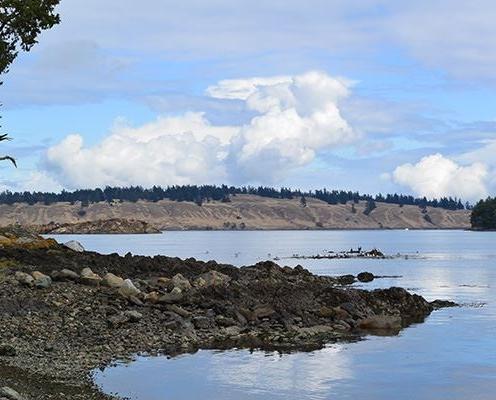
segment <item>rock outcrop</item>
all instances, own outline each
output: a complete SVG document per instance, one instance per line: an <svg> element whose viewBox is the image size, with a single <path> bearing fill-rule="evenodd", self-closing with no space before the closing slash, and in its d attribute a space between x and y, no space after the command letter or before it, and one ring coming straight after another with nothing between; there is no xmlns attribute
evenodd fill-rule
<svg viewBox="0 0 496 400"><path fill-rule="evenodd" d="M93 221L89 221L73 223L52 223L44 225L31 227L33 230L41 234L157 234L162 232L146 222L129 219L115 218L113 219L101 219ZM81 249L71 242L66 245L76 251L80 251Z"/></svg>

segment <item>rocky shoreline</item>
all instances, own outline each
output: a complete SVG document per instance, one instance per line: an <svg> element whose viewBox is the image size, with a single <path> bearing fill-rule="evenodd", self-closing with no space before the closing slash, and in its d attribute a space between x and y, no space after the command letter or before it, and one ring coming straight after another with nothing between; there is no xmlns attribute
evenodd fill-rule
<svg viewBox="0 0 496 400"><path fill-rule="evenodd" d="M162 354L173 355L209 348L254 348L285 351L318 349L330 342L358 340L368 333L395 334L410 324L421 322L436 308L455 304L447 302L429 302L400 288L369 291L345 286L355 280L354 276L338 277L316 276L302 267L281 267L271 261L241 268L217 263L160 256L155 257L106 255L75 250L20 230L0 233L0 388L7 387L21 394L19 399L110 399L93 386L90 373L94 369L137 354ZM16 399L0 389L0 398ZM374 276L364 275L358 277L362 281L370 281Z"/></svg>
<svg viewBox="0 0 496 400"><path fill-rule="evenodd" d="M73 223L56 223L52 222L45 225L38 225L29 227L27 228L40 234L158 234L163 233L158 229L147 222L130 219L112 218L110 219L101 219L94 221L88 221Z"/></svg>

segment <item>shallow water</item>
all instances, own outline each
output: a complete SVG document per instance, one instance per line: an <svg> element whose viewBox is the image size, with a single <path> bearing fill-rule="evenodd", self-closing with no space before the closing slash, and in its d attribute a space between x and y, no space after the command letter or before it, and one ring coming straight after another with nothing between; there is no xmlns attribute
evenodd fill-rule
<svg viewBox="0 0 496 400"><path fill-rule="evenodd" d="M104 390L139 400L247 399L436 399L494 399L496 390L496 292L496 233L460 231L272 231L268 232L167 232L162 235L103 235L99 236L79 235L56 237L59 241L80 240L86 248L104 253L117 252L150 255L159 254L208 260L212 259L241 266L278 256L282 265L301 264L315 273L334 275L370 271L377 275L398 275L402 277L376 280L364 288L402 286L431 300L438 298L454 300L467 306L434 312L425 323L410 327L395 337L370 337L360 343L331 345L321 351L283 355L243 351L212 352L204 351L171 359L163 357L141 358L130 364L107 369L96 374L95 380ZM383 260L334 260L288 259L292 254L313 255L328 250L348 250L360 246L367 249L376 247L389 254L400 253L409 257Z"/></svg>

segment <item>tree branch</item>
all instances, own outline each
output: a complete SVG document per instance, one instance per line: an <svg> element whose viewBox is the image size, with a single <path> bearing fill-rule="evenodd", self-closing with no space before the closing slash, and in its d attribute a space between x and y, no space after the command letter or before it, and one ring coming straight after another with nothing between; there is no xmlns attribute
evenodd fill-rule
<svg viewBox="0 0 496 400"><path fill-rule="evenodd" d="M5 160L12 162L15 167L17 168L17 164L15 159L9 156L2 156L4 157L0 157L0 161L7 161Z"/></svg>

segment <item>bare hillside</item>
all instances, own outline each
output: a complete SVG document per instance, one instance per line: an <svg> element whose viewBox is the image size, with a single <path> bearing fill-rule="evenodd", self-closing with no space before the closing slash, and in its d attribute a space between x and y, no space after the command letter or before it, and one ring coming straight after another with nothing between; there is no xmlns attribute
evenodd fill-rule
<svg viewBox="0 0 496 400"><path fill-rule="evenodd" d="M400 228L423 229L452 229L469 227L470 211L452 211L429 207L424 213L418 206L403 206L381 203L368 215L364 215L365 203L361 202L353 207L351 203L344 205L331 205L315 199L307 199L307 207L302 207L299 199L285 200L266 198L250 195L239 195L234 197L230 203L214 202L205 203L201 206L187 202L176 202L165 200L154 203L150 202L98 203L82 209L80 204L57 203L49 206L38 204L31 206L26 204L0 205L0 225L18 224L25 225L45 225L51 223L76 223L117 218L144 221L162 230L205 229L362 229Z"/></svg>

